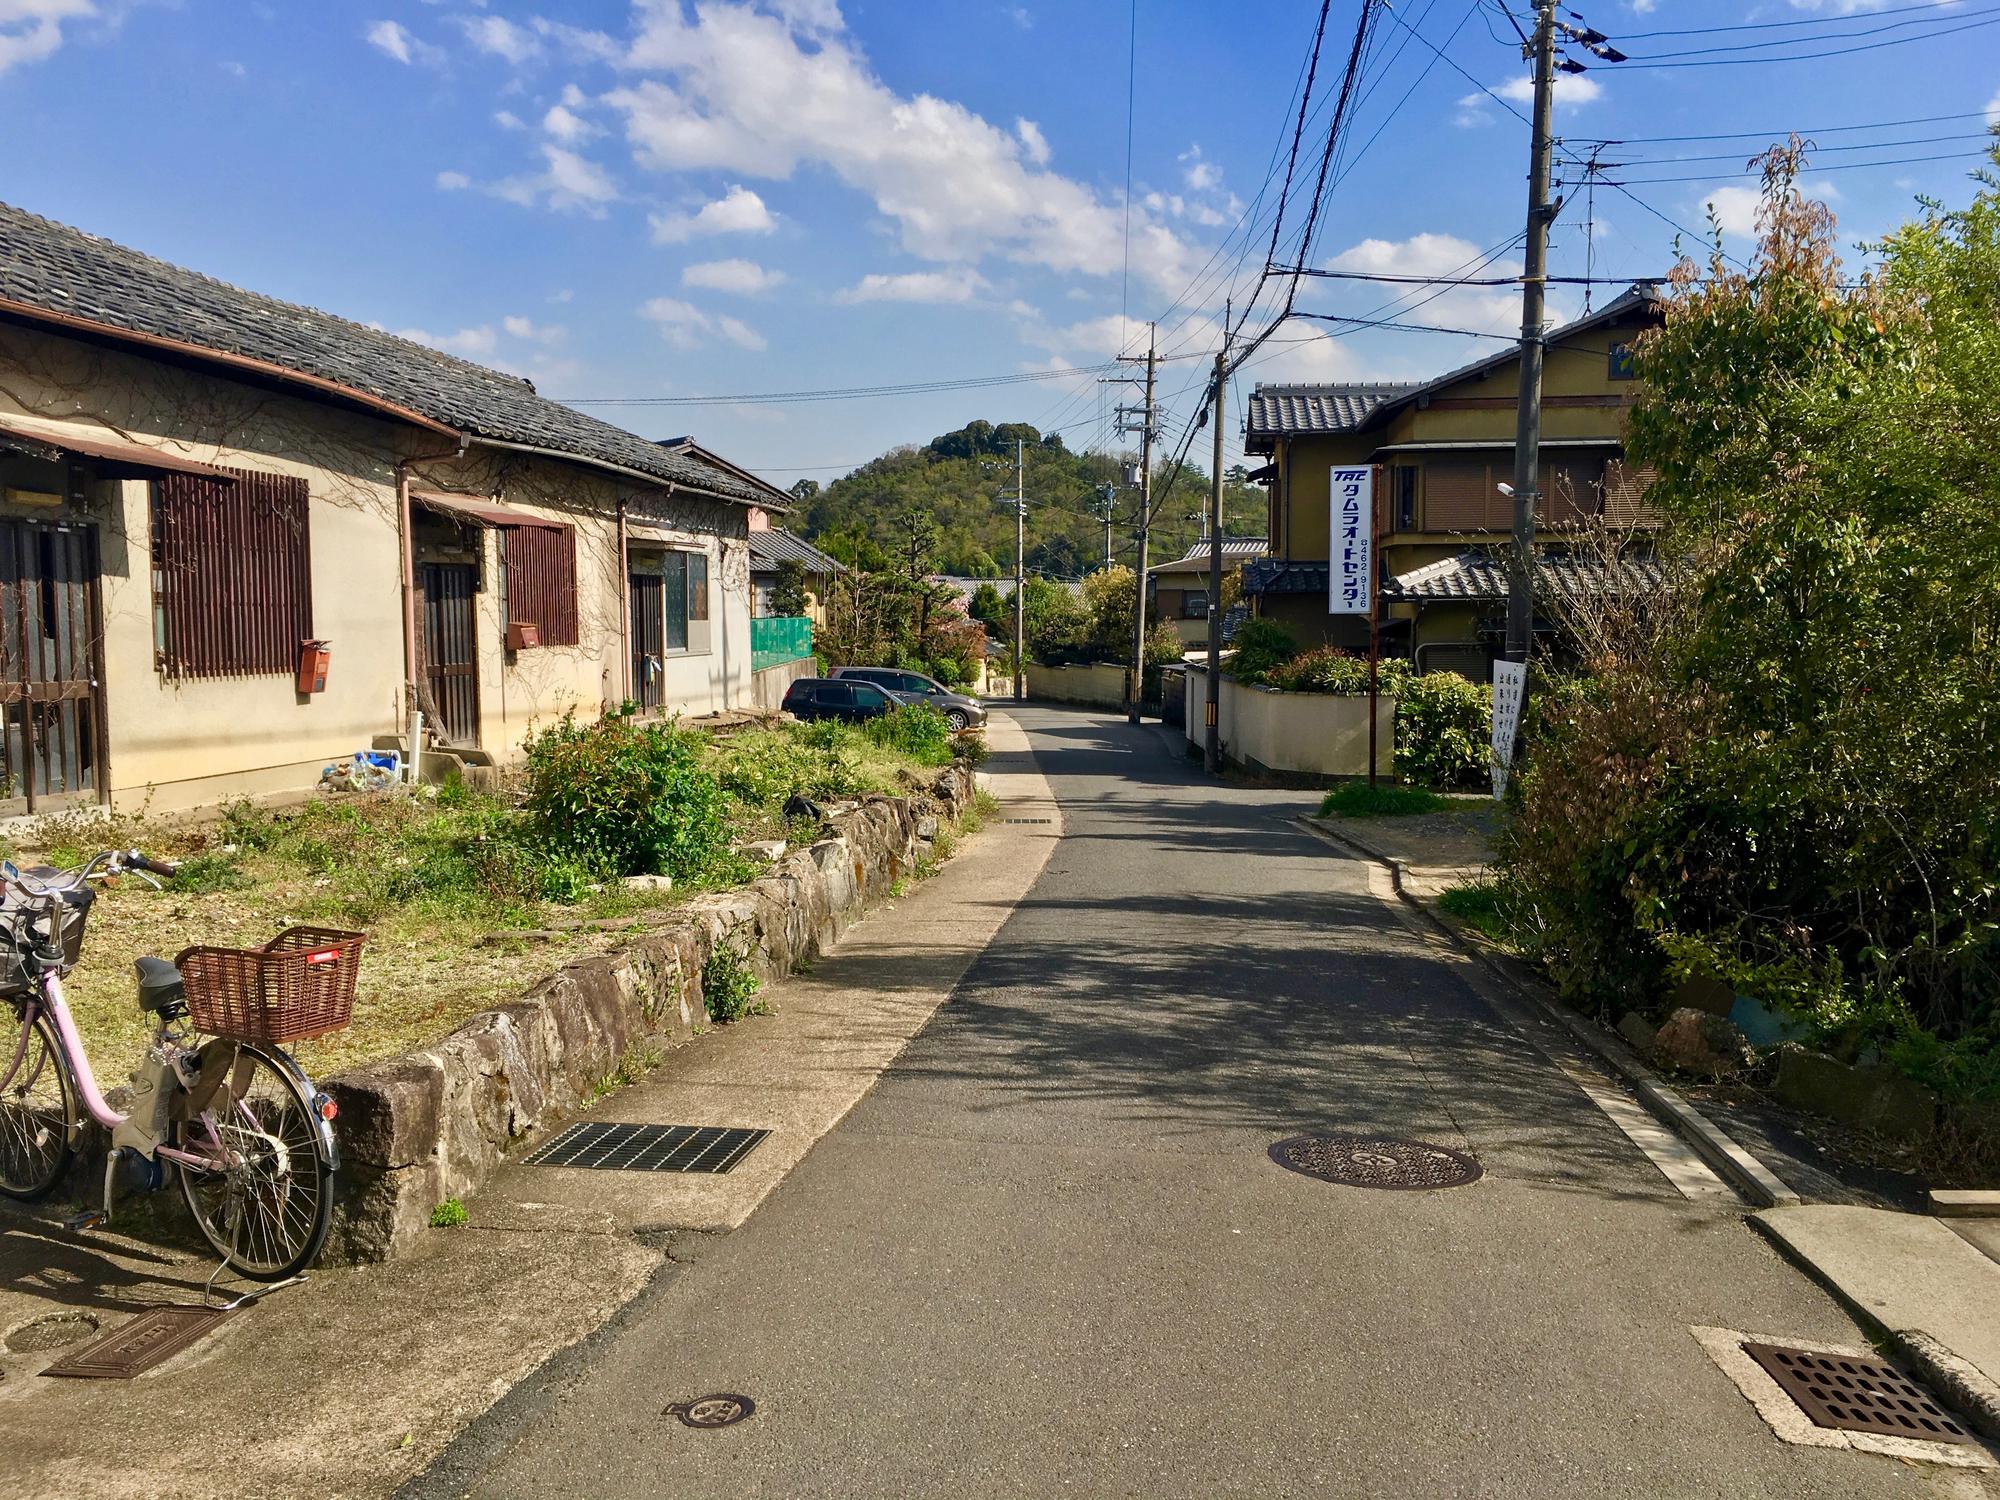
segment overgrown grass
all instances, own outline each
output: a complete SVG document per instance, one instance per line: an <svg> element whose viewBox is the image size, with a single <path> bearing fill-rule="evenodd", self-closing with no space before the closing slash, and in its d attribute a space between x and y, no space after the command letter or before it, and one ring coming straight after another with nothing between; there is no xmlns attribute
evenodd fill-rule
<svg viewBox="0 0 2000 1500"><path fill-rule="evenodd" d="M82 961L69 981L69 1000L103 1074L118 1078L144 1046L151 1028L134 1001L132 959L142 953L173 957L188 945L259 946L286 925L309 924L368 933L353 1026L296 1049L307 1070L319 1076L427 1044L479 1010L512 998L562 963L624 943L629 933L590 925L624 917L636 925L700 892L742 884L764 868L728 846L774 836L802 844L824 834L819 818L785 816L787 799L800 794L819 804L878 792L904 794L935 782L936 768L842 725L776 725L725 736L676 729L674 776L712 783L722 839L666 892L628 889L608 870L554 844L532 810L458 782L425 791L345 794L278 811L241 804L207 825L135 817L47 819L22 840L29 857L72 866L101 848L137 846L179 861L182 872L160 893L129 877L104 890L92 913ZM698 787L690 804L711 805Z"/></svg>
<svg viewBox="0 0 2000 1500"><path fill-rule="evenodd" d="M1370 785L1360 782L1342 784L1328 792L1320 805L1320 815L1354 817L1403 816L1434 812L1447 806L1447 799L1424 788L1386 784Z"/></svg>
<svg viewBox="0 0 2000 1500"><path fill-rule="evenodd" d="M1439 895L1437 902L1440 909L1497 942L1510 943L1514 935L1512 926L1503 910L1497 885L1491 881L1475 881L1449 888Z"/></svg>

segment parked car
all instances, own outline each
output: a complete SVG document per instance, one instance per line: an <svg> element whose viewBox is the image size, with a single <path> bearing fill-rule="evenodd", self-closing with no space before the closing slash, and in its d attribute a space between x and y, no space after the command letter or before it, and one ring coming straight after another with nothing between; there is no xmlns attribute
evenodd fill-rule
<svg viewBox="0 0 2000 1500"><path fill-rule="evenodd" d="M886 714L906 701L898 695L866 681L839 682L822 678L800 678L790 684L781 705L783 710L802 720L834 719L849 722L860 722Z"/></svg>
<svg viewBox="0 0 2000 1500"><path fill-rule="evenodd" d="M858 666L834 668L832 678L873 683L908 701L925 703L941 712L955 732L984 726L987 720L986 708L974 698L952 691L928 676L908 670Z"/></svg>

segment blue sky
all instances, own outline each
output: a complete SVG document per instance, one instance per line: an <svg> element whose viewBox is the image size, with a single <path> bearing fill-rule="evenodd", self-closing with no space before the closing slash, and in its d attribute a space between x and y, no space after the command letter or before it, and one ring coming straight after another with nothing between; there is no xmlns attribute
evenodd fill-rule
<svg viewBox="0 0 2000 1500"><path fill-rule="evenodd" d="M1247 296L1263 263L1274 166L1318 9L1306 0L1139 0L1130 202L1126 198L1128 7L1121 3L869 0L570 0L325 0L313 5L141 0L0 0L0 72L18 145L0 168L0 198L207 273L391 329L532 377L546 394L575 398L711 395L911 383L1077 368L1143 347L1145 320L1160 318L1172 430L1195 396L1227 295ZM1811 129L1825 149L1878 141L1915 143L1825 153L1807 181L1830 198L1848 240L1894 225L1920 192L1962 202L1983 116L2000 113L2000 36L1980 0L1911 12L1912 0L1603 0L1577 8L1635 59L1567 80L1557 126L1578 157L1597 139L1628 191L1575 192L1554 230L1553 270L1622 278L1665 271L1678 224L1699 232L1711 202L1740 254L1754 204L1740 166L1759 138L1683 143L1637 138ZM1330 268L1424 274L1451 273L1518 232L1523 211L1525 68L1500 11L1465 0L1401 0L1379 24L1314 260ZM1074 446L1109 445L1114 386L1071 375L1046 381L857 401L587 408L653 437L686 432L779 482L819 477L981 417L1060 427ZM1423 377L1499 346L1455 334L1293 324L1261 352L1245 380ZM1519 325L1515 291L1464 287L1399 312L1401 321L1502 334ZM1905 38L1913 44L1786 64L1637 66L1655 54L1792 39L1801 51ZM1404 288L1319 282L1299 305L1358 315L1394 302ZM1359 0L1336 0L1320 96L1344 65ZM1793 28L1648 38L1636 33L1794 23ZM1831 127L1942 117L1933 123L1844 133ZM1957 158L1850 170L1844 164L1926 155ZM1518 272L1508 251L1485 274Z"/></svg>

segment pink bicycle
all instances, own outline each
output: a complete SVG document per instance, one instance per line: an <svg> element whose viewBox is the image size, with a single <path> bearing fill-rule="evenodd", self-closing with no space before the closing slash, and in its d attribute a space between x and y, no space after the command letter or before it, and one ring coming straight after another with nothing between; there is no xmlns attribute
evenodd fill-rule
<svg viewBox="0 0 2000 1500"><path fill-rule="evenodd" d="M78 1107L112 1134L101 1209L72 1222L78 1229L110 1221L118 1167L128 1155L140 1159L145 1187L156 1190L175 1174L194 1219L225 1265L256 1281L292 1279L318 1256L328 1231L338 1159L331 1123L336 1109L279 1043L324 1034L350 1019L361 935L293 927L261 951L190 947L174 961L138 958L137 1004L157 1018L157 1031L132 1079L132 1110L122 1115L105 1102L65 1001L62 981L80 955L85 920L96 895L90 882L122 874L172 876L172 867L132 851L105 851L74 872L0 864L0 1193L25 1201L44 1197L58 1187L74 1158L84 1123Z"/></svg>

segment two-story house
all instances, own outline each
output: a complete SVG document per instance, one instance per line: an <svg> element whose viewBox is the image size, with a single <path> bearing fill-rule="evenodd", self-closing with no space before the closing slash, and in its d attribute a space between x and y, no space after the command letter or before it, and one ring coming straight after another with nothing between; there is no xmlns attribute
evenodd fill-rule
<svg viewBox="0 0 2000 1500"><path fill-rule="evenodd" d="M1245 593L1256 615L1284 623L1303 646L1329 642L1362 654L1367 649L1368 619L1329 613L1330 474L1334 467L1372 466L1380 637L1383 654L1408 656L1420 671L1448 669L1484 682L1503 638L1508 580L1502 551L1512 524L1511 484L1519 385L1519 349L1510 348L1427 382L1258 386L1247 405L1246 450L1270 458L1270 555L1245 567ZM1659 292L1642 281L1594 313L1550 332L1546 341L1538 515L1537 591L1555 588L1639 588L1658 576L1650 560L1638 552L1609 574L1592 559L1568 554L1563 538L1597 517L1620 529L1644 531L1653 521L1640 499L1651 476L1626 466L1623 447L1626 413L1635 395L1631 341L1659 318Z"/></svg>

